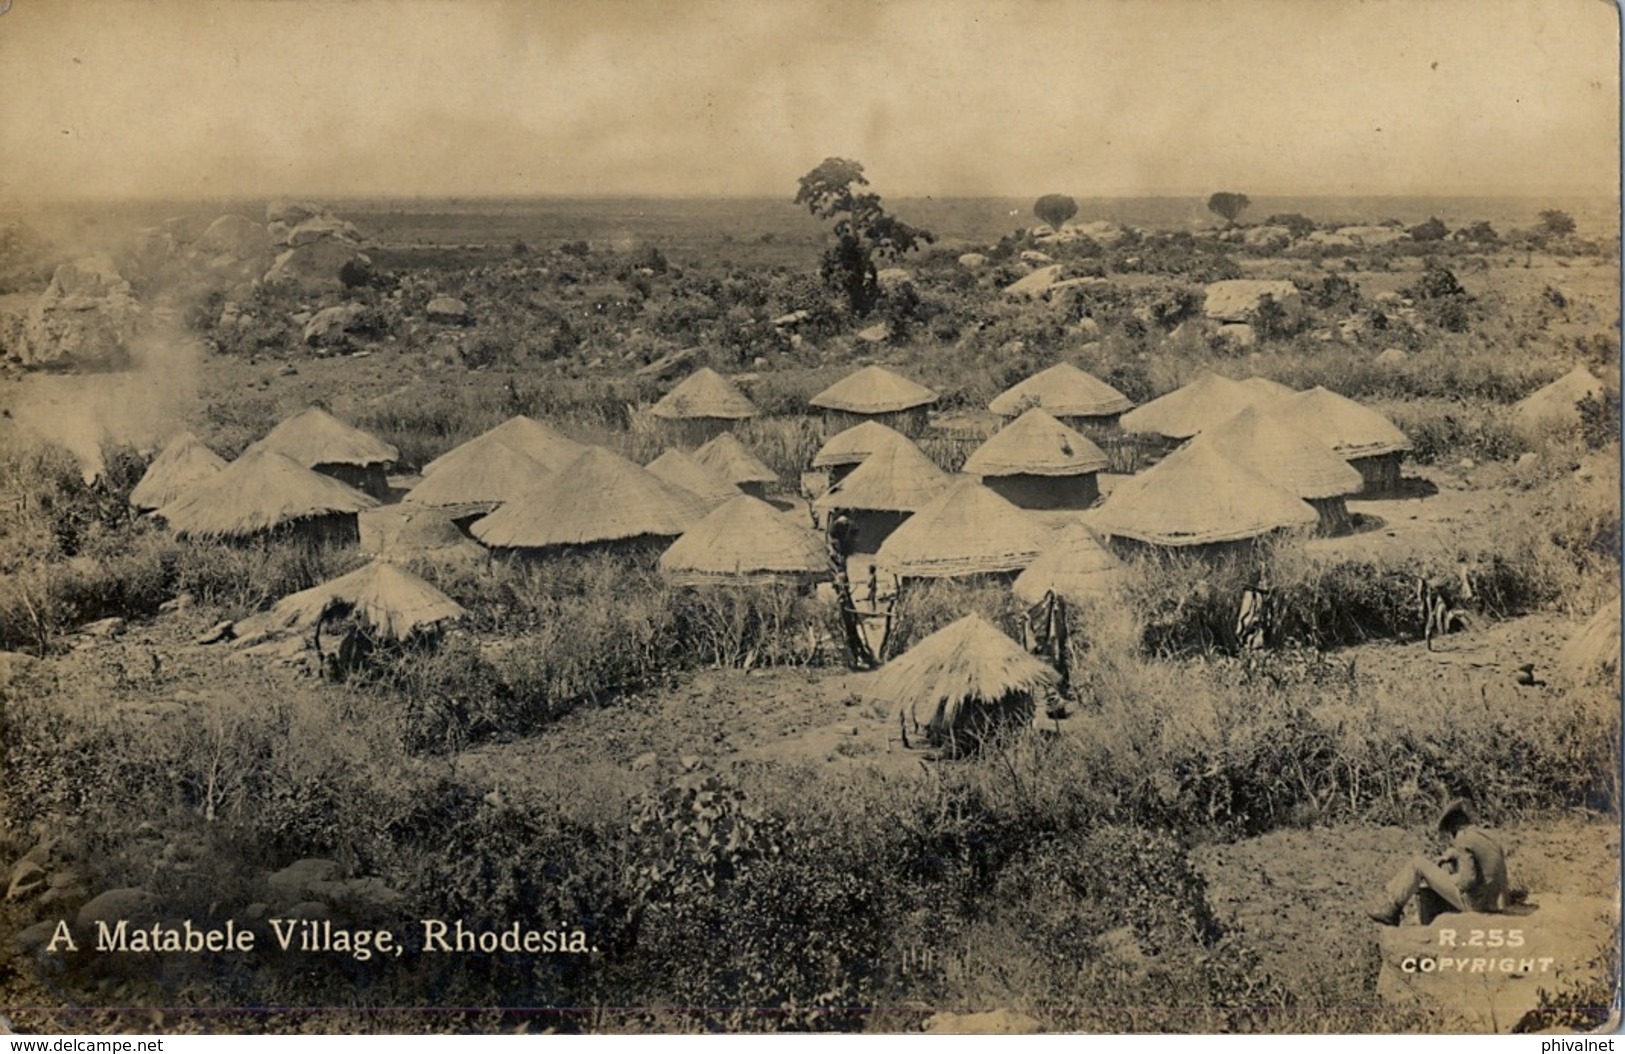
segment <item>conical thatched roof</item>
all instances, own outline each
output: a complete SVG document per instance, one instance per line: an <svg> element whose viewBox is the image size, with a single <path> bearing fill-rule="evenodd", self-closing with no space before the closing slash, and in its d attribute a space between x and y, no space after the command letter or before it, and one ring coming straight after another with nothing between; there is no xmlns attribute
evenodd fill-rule
<svg viewBox="0 0 1625 1054"><path fill-rule="evenodd" d="M878 568L901 577L950 577L1018 571L1032 563L1048 541L1048 532L1039 521L974 479L962 478L931 500L887 537L875 557Z"/></svg>
<svg viewBox="0 0 1625 1054"><path fill-rule="evenodd" d="M585 452L588 447L569 438L548 425L521 415L512 418L423 466L422 473L426 477L433 474L455 454L470 448L490 451L492 443L523 453L549 469L556 471ZM500 456L499 452L491 452L489 456Z"/></svg>
<svg viewBox="0 0 1625 1054"><path fill-rule="evenodd" d="M407 506L403 504L392 507L403 510L378 555L381 559L393 561L424 559L436 562L478 562L488 559L489 552L462 533L445 511L433 508Z"/></svg>
<svg viewBox="0 0 1625 1054"><path fill-rule="evenodd" d="M1119 414L1132 408L1132 401L1107 383L1069 363L1059 363L1015 384L990 402L989 410L1002 416L1013 417L1021 413L1024 407L1036 406L1057 417L1092 417Z"/></svg>
<svg viewBox="0 0 1625 1054"><path fill-rule="evenodd" d="M227 463L189 432L183 432L169 442L148 468L130 495L130 504L141 511L157 509L176 500L191 486L214 475L226 467Z"/></svg>
<svg viewBox="0 0 1625 1054"><path fill-rule="evenodd" d="M244 452L263 450L284 455L307 468L322 465L355 465L392 464L400 457L396 448L343 422L319 407L311 407L283 421Z"/></svg>
<svg viewBox="0 0 1625 1054"><path fill-rule="evenodd" d="M686 452L675 448L669 448L645 467L652 474L666 482L688 491L700 499L708 509L713 509L741 495L737 486Z"/></svg>
<svg viewBox="0 0 1625 1054"><path fill-rule="evenodd" d="M1126 573L1126 566L1099 542L1085 524L1075 522L1062 529L1026 570L1017 577L1012 587L1016 597L1035 605L1050 591L1071 602L1081 602L1111 594Z"/></svg>
<svg viewBox="0 0 1625 1054"><path fill-rule="evenodd" d="M248 452L211 477L201 481L156 513L179 535L189 537L243 537L308 518L356 512L376 506L378 501L336 480L310 470L282 454L263 450Z"/></svg>
<svg viewBox="0 0 1625 1054"><path fill-rule="evenodd" d="M1123 415L1119 422L1126 432L1159 434L1172 439L1185 439L1225 420L1256 402L1261 396L1256 389L1211 372L1205 372L1195 380L1176 390L1151 401Z"/></svg>
<svg viewBox="0 0 1625 1054"><path fill-rule="evenodd" d="M744 495L740 495L713 510L686 532L659 558L659 569L677 584L698 584L778 577L804 578L829 572L829 559L822 540L812 529L798 524L762 500Z"/></svg>
<svg viewBox="0 0 1625 1054"><path fill-rule="evenodd" d="M1296 390L1284 384L1264 377L1254 376L1241 381L1240 383L1267 398L1272 398L1296 394Z"/></svg>
<svg viewBox="0 0 1625 1054"><path fill-rule="evenodd" d="M487 512L541 484L553 472L533 458L499 442L474 440L455 449L438 459L438 472L426 477L404 497L403 503L470 512Z"/></svg>
<svg viewBox="0 0 1625 1054"><path fill-rule="evenodd" d="M863 368L837 382L810 399L811 406L857 414L876 414L897 412L932 403L939 397L934 391L878 365L872 365Z"/></svg>
<svg viewBox="0 0 1625 1054"><path fill-rule="evenodd" d="M756 416L757 410L749 399L729 380L708 367L703 367L679 383L653 406L649 412L656 417L669 420L708 418L739 420Z"/></svg>
<svg viewBox="0 0 1625 1054"><path fill-rule="evenodd" d="M1030 654L978 615L969 615L927 637L871 675L863 694L900 706L906 716L922 727L953 728L959 724L962 710L968 706L994 703L1013 693L1031 693L1060 681L1054 669Z"/></svg>
<svg viewBox="0 0 1625 1054"><path fill-rule="evenodd" d="M1315 509L1294 495L1228 459L1211 446L1190 446L1179 449L1144 473L1121 483L1091 519L1091 525L1102 533L1169 547L1236 541L1257 537L1276 529L1301 526L1312 527L1319 523Z"/></svg>
<svg viewBox="0 0 1625 1054"><path fill-rule="evenodd" d="M429 583L396 564L385 561L374 561L358 570L284 598L271 609L266 620L272 629L313 628L330 606L342 606L378 636L400 641L418 631L466 616L466 610Z"/></svg>
<svg viewBox="0 0 1625 1054"><path fill-rule="evenodd" d="M1530 394L1512 406L1514 417L1523 426L1536 428L1546 425L1578 424L1581 419L1576 405L1587 397L1602 398L1604 391L1603 383L1583 366L1578 366L1567 374Z"/></svg>
<svg viewBox="0 0 1625 1054"><path fill-rule="evenodd" d="M949 486L950 478L910 442L889 445L877 451L814 503L816 508L906 512L912 512L923 506Z"/></svg>
<svg viewBox="0 0 1625 1054"><path fill-rule="evenodd" d="M731 433L722 433L695 450L694 459L734 485L750 483L766 483L778 481L777 475L757 458Z"/></svg>
<svg viewBox="0 0 1625 1054"><path fill-rule="evenodd" d="M1061 423L1042 409L1035 408L1027 411L989 438L969 456L962 471L984 477L1017 475L1072 476L1103 470L1108 464L1106 455L1086 437Z"/></svg>
<svg viewBox="0 0 1625 1054"><path fill-rule="evenodd" d="M906 443L910 441L898 431L876 421L866 421L839 432L825 441L813 458L811 464L813 468L826 468L859 464L885 445L900 441Z"/></svg>
<svg viewBox="0 0 1625 1054"><path fill-rule="evenodd" d="M1272 413L1318 438L1340 457L1351 459L1408 451L1412 445L1407 437L1381 414L1330 390L1319 386L1270 404Z"/></svg>
<svg viewBox="0 0 1625 1054"><path fill-rule="evenodd" d="M598 544L647 537L676 537L694 525L706 513L703 503L691 493L667 483L637 465L605 449L592 447L536 488L516 498L472 525L472 533L489 547L536 548Z"/></svg>
<svg viewBox="0 0 1625 1054"><path fill-rule="evenodd" d="M1361 473L1308 432L1281 419L1259 406L1254 406L1207 430L1190 442L1192 446L1210 446L1232 461L1303 499L1321 499L1356 494L1363 488Z"/></svg>
<svg viewBox="0 0 1625 1054"><path fill-rule="evenodd" d="M1596 612L1567 642L1560 653L1559 662L1565 674L1577 684L1588 684L1611 679L1617 691L1621 668L1621 600L1616 598Z"/></svg>

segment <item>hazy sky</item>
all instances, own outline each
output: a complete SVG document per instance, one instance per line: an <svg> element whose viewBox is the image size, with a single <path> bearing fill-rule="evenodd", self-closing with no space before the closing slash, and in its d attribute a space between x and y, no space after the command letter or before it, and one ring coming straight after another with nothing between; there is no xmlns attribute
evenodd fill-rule
<svg viewBox="0 0 1625 1054"><path fill-rule="evenodd" d="M0 197L143 195L789 194L797 177L830 154L860 159L882 194L1202 194L1221 187L1257 194L1543 194L1613 192L1618 184L1619 39L1617 9L1607 0L733 0L439 0L153 0L15 0L0 25Z"/></svg>

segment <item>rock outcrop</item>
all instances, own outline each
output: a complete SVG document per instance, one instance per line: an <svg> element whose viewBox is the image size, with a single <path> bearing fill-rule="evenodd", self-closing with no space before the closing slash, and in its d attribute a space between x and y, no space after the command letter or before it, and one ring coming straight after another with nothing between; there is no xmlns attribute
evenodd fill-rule
<svg viewBox="0 0 1625 1054"><path fill-rule="evenodd" d="M39 367L109 369L122 367L129 362L129 342L140 319L142 310L131 294L131 286L119 273L109 256L97 255L59 266L46 290L28 311L23 320L20 339L14 335L7 340L8 352L26 365Z"/></svg>

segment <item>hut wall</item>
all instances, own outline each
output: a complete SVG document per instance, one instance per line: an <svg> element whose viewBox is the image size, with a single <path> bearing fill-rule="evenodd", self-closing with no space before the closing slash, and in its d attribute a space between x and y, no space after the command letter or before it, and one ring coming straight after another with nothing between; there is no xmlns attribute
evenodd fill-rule
<svg viewBox="0 0 1625 1054"><path fill-rule="evenodd" d="M1119 422L1121 413L1095 416L1057 416L1057 420L1069 427L1090 437L1120 435L1121 431Z"/></svg>
<svg viewBox="0 0 1625 1054"><path fill-rule="evenodd" d="M360 539L358 516L353 513L334 513L328 515L308 517L279 527L271 533L313 546L358 544Z"/></svg>
<svg viewBox="0 0 1625 1054"><path fill-rule="evenodd" d="M839 483L861 465L861 460L847 464L834 465L827 468L828 483L825 490Z"/></svg>
<svg viewBox="0 0 1625 1054"><path fill-rule="evenodd" d="M860 414L828 409L824 410L825 436L832 436L846 429L868 421L874 421L887 426L911 438L919 436L925 429L928 422L929 413L926 405L896 412L872 414Z"/></svg>
<svg viewBox="0 0 1625 1054"><path fill-rule="evenodd" d="M1341 496L1331 498L1317 499L1306 499L1310 505L1314 507L1320 518L1316 533L1322 536L1334 536L1352 533L1353 523L1347 508L1345 498Z"/></svg>
<svg viewBox="0 0 1625 1054"><path fill-rule="evenodd" d="M881 544L913 513L869 510L854 510L848 513L853 528L850 552L872 556L877 553Z"/></svg>
<svg viewBox="0 0 1625 1054"><path fill-rule="evenodd" d="M767 500L767 483L759 481L750 481L737 484L738 489L749 496L763 500Z"/></svg>
<svg viewBox="0 0 1625 1054"><path fill-rule="evenodd" d="M338 480L379 500L387 500L390 496L384 465L381 462L364 466L349 464L319 464L313 467L314 471Z"/></svg>
<svg viewBox="0 0 1625 1054"><path fill-rule="evenodd" d="M1401 453L1396 452L1370 457L1349 459L1349 463L1360 472L1365 483L1358 497L1374 497L1395 492L1401 485Z"/></svg>
<svg viewBox="0 0 1625 1054"><path fill-rule="evenodd" d="M1145 542L1124 537L1113 536L1108 539L1107 548L1121 558L1129 559L1138 554L1148 554L1161 557L1186 556L1217 563L1230 559L1250 559L1258 553L1257 539L1175 546L1168 546Z"/></svg>
<svg viewBox="0 0 1625 1054"><path fill-rule="evenodd" d="M1096 473L1092 472L1069 476L1042 476L1026 474L983 477L982 484L1020 508L1036 510L1079 510L1089 508L1099 497Z"/></svg>

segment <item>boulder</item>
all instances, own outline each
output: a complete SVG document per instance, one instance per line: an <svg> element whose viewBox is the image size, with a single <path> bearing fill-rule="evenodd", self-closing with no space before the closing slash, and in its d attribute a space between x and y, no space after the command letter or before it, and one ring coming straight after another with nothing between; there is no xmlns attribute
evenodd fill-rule
<svg viewBox="0 0 1625 1054"><path fill-rule="evenodd" d="M882 289L890 289L912 284L913 280L912 274L908 270L903 268L892 267L879 270L876 276L877 281Z"/></svg>
<svg viewBox="0 0 1625 1054"><path fill-rule="evenodd" d="M326 211L322 206L313 202L278 200L267 205L266 216L268 224L283 224L291 228L304 221L325 215Z"/></svg>
<svg viewBox="0 0 1625 1054"><path fill-rule="evenodd" d="M292 227L285 236L285 244L294 248L317 243L326 240L337 240L358 246L363 240L359 230L351 223L328 215L305 220Z"/></svg>
<svg viewBox="0 0 1625 1054"><path fill-rule="evenodd" d="M1403 365L1409 358L1408 354L1402 349L1395 347L1390 347L1383 350L1374 360L1377 365L1385 367L1395 367Z"/></svg>
<svg viewBox="0 0 1625 1054"><path fill-rule="evenodd" d="M329 238L288 249L279 255L264 276L266 284L294 282L307 286L328 287L343 285L341 274L348 267L361 274L371 272L372 261L354 245L341 239Z"/></svg>
<svg viewBox="0 0 1625 1054"><path fill-rule="evenodd" d="M1059 280L1063 269L1062 265L1056 264L1037 269L1005 287L1004 292L1007 296L1037 298L1046 295Z"/></svg>
<svg viewBox="0 0 1625 1054"><path fill-rule="evenodd" d="M1248 229L1243 234L1242 242L1248 246L1268 251L1286 248L1292 241L1292 234L1288 227L1265 225Z"/></svg>
<svg viewBox="0 0 1625 1054"><path fill-rule="evenodd" d="M1237 323L1250 323L1254 321L1261 302L1267 295L1292 318L1301 318L1304 310L1302 296L1292 282L1281 280L1236 279L1211 283L1206 288L1203 312L1207 318L1222 322Z"/></svg>
<svg viewBox="0 0 1625 1054"><path fill-rule="evenodd" d="M315 313L305 325L301 337L306 345L318 347L346 347L351 343L350 335L365 329L367 312L363 304L347 303L325 308Z"/></svg>
<svg viewBox="0 0 1625 1054"><path fill-rule="evenodd" d="M50 287L63 297L102 298L119 295L128 295L131 287L107 254L98 254L59 265L53 275Z"/></svg>
<svg viewBox="0 0 1625 1054"><path fill-rule="evenodd" d="M318 886L336 881L341 871L338 862L321 858L306 858L268 876L267 881L284 904L311 897Z"/></svg>
<svg viewBox="0 0 1625 1054"><path fill-rule="evenodd" d="M424 310L429 321L450 324L465 324L472 320L468 306L463 300L447 296L437 296L429 301Z"/></svg>
<svg viewBox="0 0 1625 1054"><path fill-rule="evenodd" d="M957 261L960 266L968 270L979 270L985 268L988 264L988 259L984 254L973 252L960 255Z"/></svg>
<svg viewBox="0 0 1625 1054"><path fill-rule="evenodd" d="M881 343L888 339L890 330L887 322L878 322L857 332L856 337L859 341L870 343Z"/></svg>
<svg viewBox="0 0 1625 1054"><path fill-rule="evenodd" d="M1217 332L1220 336L1229 340L1240 347L1253 347L1257 342L1256 332L1252 326L1244 323L1224 323L1218 327Z"/></svg>
<svg viewBox="0 0 1625 1054"><path fill-rule="evenodd" d="M196 248L201 252L213 255L225 255L243 259L247 259L261 256L269 250L270 242L265 227L245 217L234 214L226 214L213 221L196 243Z"/></svg>
<svg viewBox="0 0 1625 1054"><path fill-rule="evenodd" d="M140 307L130 294L130 284L123 279L106 255L92 257L59 266L45 292L34 302L24 319L20 350L15 353L25 365L71 368L76 367L106 369L123 367L129 360L128 342L140 318Z"/></svg>
<svg viewBox="0 0 1625 1054"><path fill-rule="evenodd" d="M1021 261L1035 266L1035 267L1046 266L1054 262L1053 258L1045 253L1033 250L1028 250L1020 253L1020 257Z"/></svg>
<svg viewBox="0 0 1625 1054"><path fill-rule="evenodd" d="M1063 232L1086 237L1104 247L1113 247L1124 241L1129 231L1121 225L1110 221L1101 220L1066 227Z"/></svg>
<svg viewBox="0 0 1625 1054"><path fill-rule="evenodd" d="M351 920L362 921L384 921L399 915L406 902L405 896L387 885L381 878L365 877L341 881L319 882L311 883L309 891L311 896L328 905Z"/></svg>
<svg viewBox="0 0 1625 1054"><path fill-rule="evenodd" d="M79 927L88 929L98 922L114 925L120 921L127 921L133 926L156 919L159 905L157 897L147 890L137 887L128 887L109 890L98 895L82 906L75 917Z"/></svg>

